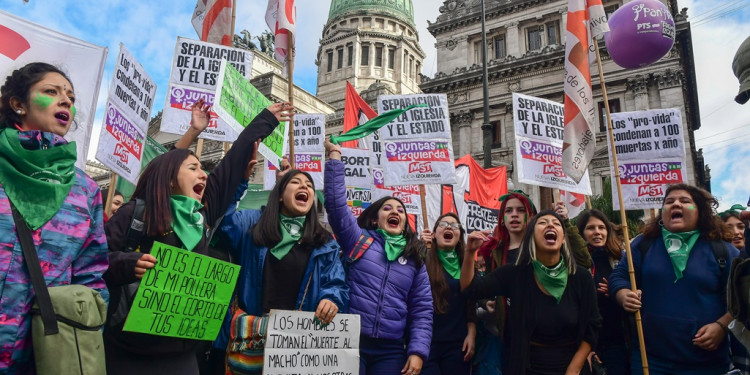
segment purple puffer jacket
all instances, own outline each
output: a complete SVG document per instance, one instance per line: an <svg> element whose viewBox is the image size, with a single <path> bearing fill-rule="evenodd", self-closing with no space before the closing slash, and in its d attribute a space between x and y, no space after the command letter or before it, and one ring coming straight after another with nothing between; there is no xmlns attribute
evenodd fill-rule
<svg viewBox="0 0 750 375"><path fill-rule="evenodd" d="M384 249L384 240L380 234L360 228L347 205L344 177L344 164L338 160L329 160L325 167L324 196L328 219L339 244L345 253L352 249L362 234L373 237L374 241L361 258L349 265L347 281L350 288L349 313L361 315L361 334L372 338L389 339L401 339L408 336L407 355L416 354L424 360L428 359L432 334L433 304L429 280L425 266L416 267L413 261L402 258L389 262L386 257Z"/></svg>

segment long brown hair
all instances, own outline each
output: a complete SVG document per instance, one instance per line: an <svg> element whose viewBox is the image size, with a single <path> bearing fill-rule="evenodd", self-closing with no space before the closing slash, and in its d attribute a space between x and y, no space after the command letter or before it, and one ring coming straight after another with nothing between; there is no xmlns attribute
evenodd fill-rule
<svg viewBox="0 0 750 375"><path fill-rule="evenodd" d="M426 264L426 268L430 282L433 300L434 311L439 314L444 314L448 308L448 304L447 299L450 292L443 270L442 264L438 258L437 253L437 239L433 236L431 249L427 250ZM465 229L461 225L459 236L459 240L455 248L459 260L459 264L462 264L465 248L465 243L464 239ZM439 222L446 217L451 217L455 219L457 223L461 224L460 219L455 213L446 213L437 218L433 227L433 234L437 232Z"/></svg>
<svg viewBox="0 0 750 375"><path fill-rule="evenodd" d="M714 214L714 210L718 207L718 201L707 191L701 188L684 184L675 184L669 186L666 190L662 204L662 208L666 198L672 191L679 190L684 190L689 194L695 203L699 214L696 228L699 232L701 236L705 236L711 240L731 240L732 236L728 229L720 218ZM655 218L649 221L644 227L642 232L645 238L657 238L661 236L661 229L663 225L661 219L662 209Z"/></svg>
<svg viewBox="0 0 750 375"><path fill-rule="evenodd" d="M389 200L396 200L405 208L404 202L395 197L387 196L377 200L368 207L362 212L357 220L358 226L364 229L371 230L377 230L378 210ZM407 242L403 252L403 257L407 259L413 259L418 270L423 263L420 253L424 249L424 245L418 240L418 236L412 229L407 221L404 226L403 234Z"/></svg>
<svg viewBox="0 0 750 375"><path fill-rule="evenodd" d="M605 248L611 257L617 260L620 260L622 256L622 251L623 241L618 234L620 230L617 225L608 220L608 218L600 211L596 209L591 209L583 212L579 217L577 223L577 228L582 238L584 235L584 231L589 221L592 217L601 220L605 225L607 232L607 237L605 243Z"/></svg>

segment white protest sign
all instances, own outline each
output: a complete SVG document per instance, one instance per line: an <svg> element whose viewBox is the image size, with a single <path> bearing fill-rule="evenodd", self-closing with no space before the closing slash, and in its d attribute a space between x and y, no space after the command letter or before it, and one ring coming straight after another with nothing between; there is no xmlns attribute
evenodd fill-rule
<svg viewBox="0 0 750 375"><path fill-rule="evenodd" d="M380 129L383 140L416 139L450 139L451 136L447 98L446 94L414 94L412 95L383 95L378 97L377 101L379 114L396 109L401 109L413 105L426 104L428 107L420 107L411 109Z"/></svg>
<svg viewBox="0 0 750 375"><path fill-rule="evenodd" d="M665 190L668 185L687 181L684 143L682 133L681 113L678 108L612 113L613 131L618 159L625 209L643 209L660 208ZM617 186L613 184L612 192L614 209L620 209ZM611 175L614 176L611 149L608 148L609 154Z"/></svg>
<svg viewBox="0 0 750 375"><path fill-rule="evenodd" d="M324 176L324 153L320 152L316 153L312 152L308 152L304 153L295 153L295 169L297 169L308 173L312 178L315 190L321 191L323 190ZM266 159L264 171L264 190L272 190L276 182L276 175L275 175L277 168L268 160Z"/></svg>
<svg viewBox="0 0 750 375"><path fill-rule="evenodd" d="M355 375L359 373L359 354L360 316L353 314L337 314L330 324L322 326L317 323L314 316L314 312L271 310L269 318L263 365L263 375L284 375L301 374L312 375L351 374Z"/></svg>
<svg viewBox="0 0 750 375"><path fill-rule="evenodd" d="M368 150L348 148L342 148L341 160L345 166L345 178L346 186L368 188L372 187L372 176L370 171L369 162L370 155Z"/></svg>
<svg viewBox="0 0 750 375"><path fill-rule="evenodd" d="M253 56L252 52L240 49L193 40L187 38L179 37L176 44L167 96L161 123L161 131L176 134L184 134L189 127L191 116L191 105L200 99L204 99L208 105L214 105L214 96L222 60L226 60L246 78L250 78ZM231 142L237 139L238 133L227 123L212 112L208 128L199 137L218 141Z"/></svg>
<svg viewBox="0 0 750 375"><path fill-rule="evenodd" d="M156 89L156 85L141 65L121 43L107 101L103 125L96 154L98 160L131 183L136 184L140 173L143 145L146 135Z"/></svg>
<svg viewBox="0 0 750 375"><path fill-rule="evenodd" d="M382 139L380 133L380 129L379 131L374 132L366 137L359 140L364 142L366 147L370 153L370 159L371 167L376 168L383 168L385 163L384 159L384 155L382 145Z"/></svg>
<svg viewBox="0 0 750 375"><path fill-rule="evenodd" d="M294 116L294 152L324 152L325 128L325 114L298 114Z"/></svg>
<svg viewBox="0 0 750 375"><path fill-rule="evenodd" d="M422 215L421 199L419 185L387 186L385 184L383 169L377 168L372 168L373 181L374 187L372 193L372 200L373 202L383 197L394 197L400 199L403 203L408 214L418 215Z"/></svg>
<svg viewBox="0 0 750 375"><path fill-rule="evenodd" d="M563 117L564 106L562 104L521 94L513 93L516 154L519 182L563 190L588 195L592 194L587 170L579 184L574 181L562 171Z"/></svg>

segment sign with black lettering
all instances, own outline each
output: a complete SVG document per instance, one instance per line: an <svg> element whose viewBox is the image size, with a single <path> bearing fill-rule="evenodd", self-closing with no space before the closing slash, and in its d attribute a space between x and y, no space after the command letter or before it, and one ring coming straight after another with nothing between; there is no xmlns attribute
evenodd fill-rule
<svg viewBox="0 0 750 375"><path fill-rule="evenodd" d="M513 97L516 155L519 182L574 192L587 195L592 195L588 170L578 184L565 174L562 169L563 121L564 105L543 99L520 94L514 92Z"/></svg>
<svg viewBox="0 0 750 375"><path fill-rule="evenodd" d="M370 155L368 150L349 148L342 148L341 160L345 166L345 178L346 186L364 188L370 188L372 185L372 176L370 170Z"/></svg>
<svg viewBox="0 0 750 375"><path fill-rule="evenodd" d="M321 153L324 151L325 129L325 114L296 114L294 117L294 152L312 152Z"/></svg>
<svg viewBox="0 0 750 375"><path fill-rule="evenodd" d="M271 310L269 318L266 343L264 352L263 375L293 375L297 374L314 375L357 375L359 371L359 354L360 316L353 314L337 314L331 323L324 326L319 323L312 312L277 310Z"/></svg>
<svg viewBox="0 0 750 375"><path fill-rule="evenodd" d="M407 214L418 215L422 215L422 209L420 191L419 185L410 185L386 186L385 181L385 174L382 168L372 168L373 181L374 185L372 196L372 202L384 197L394 197L399 199L403 202Z"/></svg>
<svg viewBox="0 0 750 375"><path fill-rule="evenodd" d="M215 340L220 330L224 318L229 308L235 285L239 274L240 266L181 249L155 241L151 253L157 260L155 267L147 270L141 281L123 330L154 335L184 338L209 341Z"/></svg>

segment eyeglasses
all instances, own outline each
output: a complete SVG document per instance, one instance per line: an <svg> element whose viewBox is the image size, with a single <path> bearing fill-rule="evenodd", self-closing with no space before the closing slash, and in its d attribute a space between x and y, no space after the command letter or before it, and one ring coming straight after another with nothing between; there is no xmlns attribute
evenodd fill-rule
<svg viewBox="0 0 750 375"><path fill-rule="evenodd" d="M438 222L438 227L444 229L449 227L454 230L460 230L461 228L461 224L454 222L453 222L442 221Z"/></svg>

